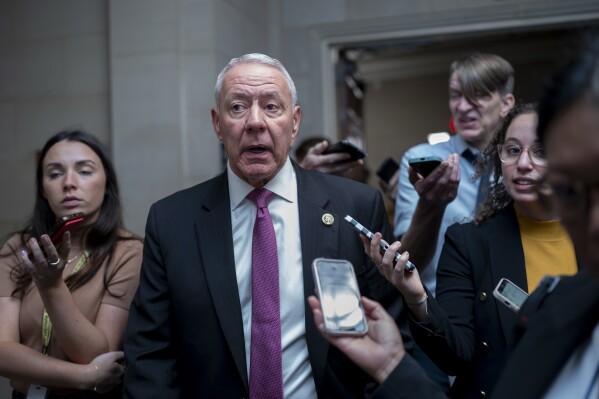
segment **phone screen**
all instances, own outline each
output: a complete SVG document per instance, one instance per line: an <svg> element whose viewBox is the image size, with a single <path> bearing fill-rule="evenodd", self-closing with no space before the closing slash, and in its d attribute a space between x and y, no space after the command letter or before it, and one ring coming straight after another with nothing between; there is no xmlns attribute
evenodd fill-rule
<svg viewBox="0 0 599 399"><path fill-rule="evenodd" d="M353 268L350 262L339 260L319 258L314 261L313 268L323 314L325 330L332 334L365 334L367 330L367 324L361 303L360 294Z"/></svg>
<svg viewBox="0 0 599 399"><path fill-rule="evenodd" d="M528 296L526 292L525 292L514 284L507 280L503 280L499 288L500 293L514 304L520 308L526 300Z"/></svg>
<svg viewBox="0 0 599 399"><path fill-rule="evenodd" d="M493 292L493 295L502 303L514 311L518 312L521 307L528 297L527 293L512 282L507 279L502 278Z"/></svg>

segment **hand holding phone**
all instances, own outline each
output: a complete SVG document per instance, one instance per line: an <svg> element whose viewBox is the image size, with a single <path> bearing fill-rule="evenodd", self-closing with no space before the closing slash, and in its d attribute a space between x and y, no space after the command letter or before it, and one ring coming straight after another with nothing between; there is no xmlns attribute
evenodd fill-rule
<svg viewBox="0 0 599 399"><path fill-rule="evenodd" d="M58 247L62 241L65 232L71 230L85 220L85 214L81 212L75 214L67 215L60 218L50 230L47 234L50 238L52 243L55 247ZM40 244L39 247L41 251L44 258L48 256L46 252L45 246ZM30 251L28 254L29 259L33 262L34 258L33 254Z"/></svg>
<svg viewBox="0 0 599 399"><path fill-rule="evenodd" d="M430 156L426 157L422 157L412 158L408 160L408 164L421 175L424 177L426 177L439 165L443 162L443 159L437 156Z"/></svg>
<svg viewBox="0 0 599 399"><path fill-rule="evenodd" d="M374 233L373 233L362 225L356 220L350 216L346 214L345 220L354 226L356 230L364 235L371 240L374 236ZM379 243L382 255L389 248L389 244L385 240L381 239ZM405 268L406 271L410 272L414 270L415 266L411 261L407 261ZM396 252L394 258L394 263L399 260L401 256L401 252Z"/></svg>
<svg viewBox="0 0 599 399"><path fill-rule="evenodd" d="M515 312L518 312L522 305L528 297L528 293L527 293L515 284L506 278L502 278L496 287L493 292L494 297L509 308Z"/></svg>
<svg viewBox="0 0 599 399"><path fill-rule="evenodd" d="M348 140L343 140L327 147L322 154L342 153L346 153L350 155L350 157L339 162L339 163L355 161L361 159L365 158L367 155L363 150L354 145Z"/></svg>
<svg viewBox="0 0 599 399"><path fill-rule="evenodd" d="M324 330L331 335L363 335L367 333L368 326L354 269L351 263L345 260L317 258L312 262L312 268L317 294L320 300L320 305L324 320Z"/></svg>

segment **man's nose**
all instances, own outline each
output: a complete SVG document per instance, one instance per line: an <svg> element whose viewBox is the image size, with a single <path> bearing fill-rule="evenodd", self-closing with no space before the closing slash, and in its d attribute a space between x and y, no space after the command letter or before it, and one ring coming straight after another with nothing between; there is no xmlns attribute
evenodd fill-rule
<svg viewBox="0 0 599 399"><path fill-rule="evenodd" d="M261 108L258 104L255 104L250 107L248 118L246 125L249 130L263 130L265 127L264 114Z"/></svg>
<svg viewBox="0 0 599 399"><path fill-rule="evenodd" d="M464 96L462 95L459 100L457 106L458 110L463 111L467 111L473 108L473 106L471 102Z"/></svg>

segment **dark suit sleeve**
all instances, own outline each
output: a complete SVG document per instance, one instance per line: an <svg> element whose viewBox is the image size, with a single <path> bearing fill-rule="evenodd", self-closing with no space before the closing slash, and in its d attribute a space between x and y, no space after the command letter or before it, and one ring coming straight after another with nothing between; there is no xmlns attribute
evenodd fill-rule
<svg viewBox="0 0 599 399"><path fill-rule="evenodd" d="M459 375L467 368L469 368L474 356L475 349L473 308L475 300L475 291L472 273L471 262L465 249L468 236L463 225L454 225L447 230L444 246L440 258L437 271L437 295L435 299L429 294L428 309L431 319L429 323L420 324L411 319L410 324L412 333L417 343L436 364L446 373L450 375Z"/></svg>
<svg viewBox="0 0 599 399"><path fill-rule="evenodd" d="M374 393L371 399L446 399L447 397L440 386L431 380L426 373L415 360L406 354L404 358L389 376L377 389Z"/></svg>
<svg viewBox="0 0 599 399"><path fill-rule="evenodd" d="M176 358L177 350L169 317L170 300L168 290L166 271L163 264L156 220L155 208L153 205L148 217L139 287L132 304L130 312L124 347L127 365L124 386L124 398L136 398L140 399L157 398L165 399L181 397L178 380L178 367Z"/></svg>

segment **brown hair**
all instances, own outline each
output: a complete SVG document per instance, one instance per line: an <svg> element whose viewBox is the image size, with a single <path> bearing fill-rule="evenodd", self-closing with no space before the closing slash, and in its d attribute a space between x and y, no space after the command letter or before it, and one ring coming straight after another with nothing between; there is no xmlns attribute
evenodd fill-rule
<svg viewBox="0 0 599 399"><path fill-rule="evenodd" d="M116 246L119 241L136 240L142 241L140 237L128 233L123 235L122 208L116 174L107 150L104 146L96 137L82 129L68 129L55 134L45 143L38 160L36 176L36 198L33 215L26 225L19 233L22 247L30 237L38 237L48 232L56 220L56 216L51 209L47 200L43 195L42 181L43 177L42 169L45 156L51 147L62 141L79 142L88 146L100 158L106 177L106 188L98 219L86 232L85 245L90 254L88 265L79 273L69 276L65 281L72 291L81 286L91 279L100 269L104 262L110 263L116 250ZM12 294L22 296L32 281L31 275L24 271L21 264L16 264L11 271L11 276L16 282L16 287ZM104 268L104 284L107 290L109 281L108 268ZM20 248L9 248L11 252L17 253ZM9 257L10 253L0 255Z"/></svg>
<svg viewBox="0 0 599 399"><path fill-rule="evenodd" d="M484 162L477 165L477 171L476 176L484 175L485 170L493 173L493 182L490 186L486 199L478 208L474 219L474 224L479 225L498 213L509 205L513 203L513 199L509 195L502 181L502 166L498 151L498 146L504 143L507 131L513 121L519 116L524 114L537 113L536 104L532 103L523 103L513 107L506 116L489 144L484 151Z"/></svg>
<svg viewBox="0 0 599 399"><path fill-rule="evenodd" d="M513 92L514 86L514 70L510 63L498 55L479 53L477 52L460 57L451 64L450 69L450 76L456 73L464 95L467 100L473 103L477 103L477 99L482 96L486 96L498 91L502 96Z"/></svg>

